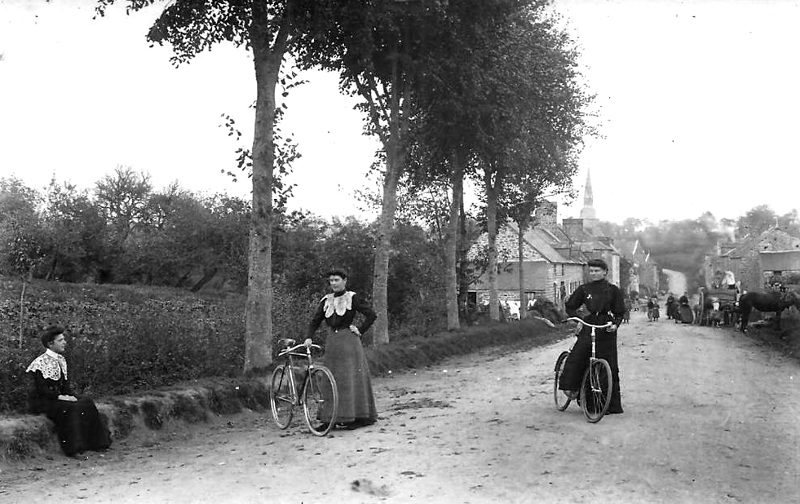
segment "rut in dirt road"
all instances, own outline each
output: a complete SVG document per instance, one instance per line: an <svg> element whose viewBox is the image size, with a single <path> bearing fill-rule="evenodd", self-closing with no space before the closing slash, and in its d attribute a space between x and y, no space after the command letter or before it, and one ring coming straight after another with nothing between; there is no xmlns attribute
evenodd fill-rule
<svg viewBox="0 0 800 504"><path fill-rule="evenodd" d="M666 320L649 324L642 313L635 312L631 324L621 327L619 353L624 414L606 417L596 424L588 424L575 404L558 413L553 402L553 366L559 353L570 346L571 337L551 346L523 351L495 349L443 362L434 366L374 380L380 418L376 425L352 431L335 431L327 438L312 437L297 418L287 431L279 431L263 412L227 417L210 426L193 427L189 436L182 425L168 425L156 440L132 440L114 447L105 457L86 460L38 460L27 466L1 472L0 501L14 503L46 502L57 496L65 501L100 502L185 502L400 503L683 502L698 503L800 502L800 451L798 365L734 331L676 324Z"/></svg>

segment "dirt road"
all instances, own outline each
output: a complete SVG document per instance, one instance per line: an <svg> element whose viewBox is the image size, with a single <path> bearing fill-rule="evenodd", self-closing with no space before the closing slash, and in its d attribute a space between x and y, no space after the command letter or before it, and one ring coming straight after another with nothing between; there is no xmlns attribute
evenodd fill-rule
<svg viewBox="0 0 800 504"><path fill-rule="evenodd" d="M298 418L287 432L277 430L266 415L253 413L221 418L213 424L182 430L168 424L157 439L133 439L117 444L107 455L90 454L86 460L39 460L0 472L0 500L4 503L67 502L336 503L411 502L434 503L652 502L707 503L800 502L800 366L732 331L685 326L665 320L649 324L641 312L634 312L632 322L620 332L620 364L625 414L605 417L599 424L587 424L576 405L559 414L552 404L552 367L559 352L569 346L570 341L507 356L494 350L374 381L381 419L375 426L353 431L335 431L331 437L319 439L308 434Z"/></svg>

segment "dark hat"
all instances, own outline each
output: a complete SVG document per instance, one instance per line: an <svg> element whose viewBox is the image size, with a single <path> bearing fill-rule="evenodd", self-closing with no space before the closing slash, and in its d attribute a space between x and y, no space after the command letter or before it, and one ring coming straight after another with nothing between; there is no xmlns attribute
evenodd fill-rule
<svg viewBox="0 0 800 504"><path fill-rule="evenodd" d="M602 259L596 258L589 260L587 264L588 267L597 267L601 268L606 271L608 271L608 266L606 262Z"/></svg>
<svg viewBox="0 0 800 504"><path fill-rule="evenodd" d="M334 275L339 276L344 279L347 279L348 275L347 274L347 270L343 268L339 267L335 267L331 268L327 271L326 276L330 276Z"/></svg>

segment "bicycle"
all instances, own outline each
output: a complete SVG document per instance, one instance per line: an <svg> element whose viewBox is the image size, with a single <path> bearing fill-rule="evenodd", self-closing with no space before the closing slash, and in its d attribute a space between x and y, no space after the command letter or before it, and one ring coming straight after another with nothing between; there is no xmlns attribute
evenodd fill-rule
<svg viewBox="0 0 800 504"><path fill-rule="evenodd" d="M338 393L335 379L329 368L314 363L311 352L312 348L322 349L319 345L312 344L308 345L302 344L294 346L295 339L283 339L278 342L284 349L279 352L278 357L285 357L286 361L275 368L272 374L269 391L271 411L276 425L281 429L287 429L293 417L295 408L302 405L306 424L310 431L316 436L325 436L332 430L335 424L338 407ZM307 366L302 367L295 364L294 357L307 359ZM305 351L298 351L304 347Z"/></svg>
<svg viewBox="0 0 800 504"><path fill-rule="evenodd" d="M578 401L587 420L591 423L599 422L609 409L613 384L610 364L604 359L596 358L595 353L596 329L601 329L611 326L612 322L601 325L590 324L576 317L570 317L566 321L575 321L581 324L591 327L591 352L589 365L584 374L579 392ZM556 361L555 370L554 397L558 411L565 411L573 399L563 391L559 389L559 383L568 357L572 349L561 353Z"/></svg>

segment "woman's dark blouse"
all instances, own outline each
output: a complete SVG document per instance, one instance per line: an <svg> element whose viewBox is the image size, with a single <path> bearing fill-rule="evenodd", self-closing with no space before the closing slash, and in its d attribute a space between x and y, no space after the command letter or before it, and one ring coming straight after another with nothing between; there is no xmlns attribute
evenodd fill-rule
<svg viewBox="0 0 800 504"><path fill-rule="evenodd" d="M347 329L352 324L357 312L364 315L364 320L358 328L359 332L363 335L371 326L378 317L372 308L360 294L354 293L352 296L351 308L346 310L343 315L338 315L335 311L328 317L325 316L325 304L327 296L323 298L320 302L309 326L307 337L312 337L323 320L332 330L337 331L341 329ZM347 290L340 293L334 293L333 296L337 298L347 294Z"/></svg>
<svg viewBox="0 0 800 504"><path fill-rule="evenodd" d="M62 377L58 380L45 379L40 371L30 373L33 375L33 386L30 395L30 404L31 412L36 414L46 412L50 403L57 401L59 395L65 395L76 396L72 389L68 380Z"/></svg>
<svg viewBox="0 0 800 504"><path fill-rule="evenodd" d="M577 310L584 305L590 313L583 318L586 322L597 325L602 325L609 321L619 326L626 310L621 292L618 287L605 279L581 285L575 290L565 304L565 310L568 316L574 317L579 315Z"/></svg>

